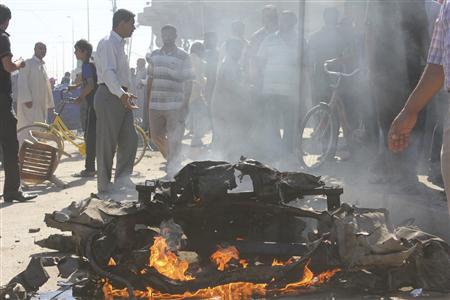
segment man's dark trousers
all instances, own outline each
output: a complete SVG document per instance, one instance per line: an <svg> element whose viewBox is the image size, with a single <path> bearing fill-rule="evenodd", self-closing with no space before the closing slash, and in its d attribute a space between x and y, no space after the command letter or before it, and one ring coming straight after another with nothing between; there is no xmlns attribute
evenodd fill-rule
<svg viewBox="0 0 450 300"><path fill-rule="evenodd" d="M96 116L93 103L93 94L91 98L87 99L88 103L88 111L86 121L86 128L84 137L86 145L86 152L85 169L90 172L95 171L96 149Z"/></svg>
<svg viewBox="0 0 450 300"><path fill-rule="evenodd" d="M3 198L14 195L19 191L20 185L20 178L18 158L19 143L17 137L17 120L11 109L12 98L10 94L0 93L0 142L3 152L3 164L5 175L5 179L3 193Z"/></svg>

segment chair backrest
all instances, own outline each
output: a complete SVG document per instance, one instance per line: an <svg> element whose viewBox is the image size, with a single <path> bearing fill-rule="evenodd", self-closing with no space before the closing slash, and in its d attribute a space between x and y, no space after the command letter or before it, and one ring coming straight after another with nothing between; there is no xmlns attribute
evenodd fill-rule
<svg viewBox="0 0 450 300"><path fill-rule="evenodd" d="M57 148L51 146L43 143L33 143L27 140L25 140L22 145L19 153L20 171L21 178L25 183L38 184L50 179L56 169L57 163Z"/></svg>

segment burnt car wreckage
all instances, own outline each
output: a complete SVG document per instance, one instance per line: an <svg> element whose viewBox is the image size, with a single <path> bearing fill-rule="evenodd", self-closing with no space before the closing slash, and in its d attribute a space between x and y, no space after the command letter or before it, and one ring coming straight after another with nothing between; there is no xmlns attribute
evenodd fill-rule
<svg viewBox="0 0 450 300"><path fill-rule="evenodd" d="M72 288L73 295L78 297L111 299L115 297L142 298L163 298L170 299L170 295L202 298L198 291L236 283L253 284L248 293L238 292L233 298L268 297L284 295L315 285L312 280L289 289L287 287L311 274L328 274L318 289L331 288L336 289L349 288L359 291L385 293L404 287L410 287L445 293L450 292L450 247L441 239L409 226L394 228L389 219L389 213L383 209L362 209L339 203L343 188L326 186L319 177L299 172L281 172L253 160L243 158L236 164L213 161L193 162L184 167L172 181L151 180L136 186L139 196L138 202L108 202L91 197L45 216L47 226L72 232L72 236L54 235L37 243L42 246L76 254L57 261L33 258L27 269L11 280L9 284L0 288L0 298L13 294L18 299L26 299L49 279L43 265L57 265L63 279L71 275L71 282L61 289ZM156 242L162 238L165 242L165 249L170 255L195 254L194 262L182 264L180 276L170 276L160 271L160 263L152 261ZM322 211L295 207L288 204L310 195L324 195L328 209ZM236 173L239 178L250 177L253 191L237 192ZM233 253L219 268L213 262L214 255L225 249L232 249ZM286 262L274 264L274 259Z"/></svg>

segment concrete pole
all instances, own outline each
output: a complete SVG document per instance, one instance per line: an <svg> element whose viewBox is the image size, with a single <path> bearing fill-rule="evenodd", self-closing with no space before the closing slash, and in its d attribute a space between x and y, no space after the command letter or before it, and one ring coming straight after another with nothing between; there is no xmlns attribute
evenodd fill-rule
<svg viewBox="0 0 450 300"><path fill-rule="evenodd" d="M112 2L112 4L113 8L112 6L113 15L117 10L117 1L115 0L111 0Z"/></svg>
<svg viewBox="0 0 450 300"><path fill-rule="evenodd" d="M298 86L299 92L299 110L298 129L305 113L302 109L306 108L304 96L306 95L305 90L306 86L304 82L306 78L303 78L305 74L304 69L305 61L304 63L305 45L305 22L306 0L300 0L298 10L298 53L299 75L299 82Z"/></svg>
<svg viewBox="0 0 450 300"><path fill-rule="evenodd" d="M87 12L87 39L90 43L90 19L89 4L89 0L86 0L87 4L86 2Z"/></svg>

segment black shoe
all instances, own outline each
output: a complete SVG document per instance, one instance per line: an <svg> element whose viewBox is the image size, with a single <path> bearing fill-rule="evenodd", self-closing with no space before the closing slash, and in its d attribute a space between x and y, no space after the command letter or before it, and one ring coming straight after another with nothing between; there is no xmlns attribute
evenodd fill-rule
<svg viewBox="0 0 450 300"><path fill-rule="evenodd" d="M95 177L96 173L96 171L94 171L82 170L81 172L73 174L72 177L81 178L88 178Z"/></svg>
<svg viewBox="0 0 450 300"><path fill-rule="evenodd" d="M442 175L437 173L428 176L428 181L438 186L442 187L444 186L443 179Z"/></svg>
<svg viewBox="0 0 450 300"><path fill-rule="evenodd" d="M6 202L10 203L14 201L23 202L33 199L37 197L37 195L32 195L20 192L17 193L12 195L4 195L4 202Z"/></svg>

